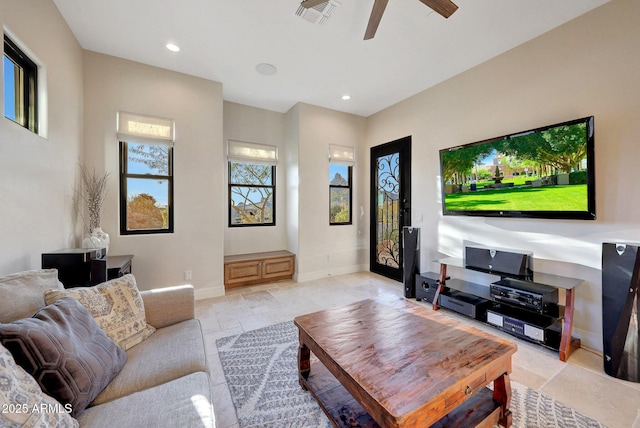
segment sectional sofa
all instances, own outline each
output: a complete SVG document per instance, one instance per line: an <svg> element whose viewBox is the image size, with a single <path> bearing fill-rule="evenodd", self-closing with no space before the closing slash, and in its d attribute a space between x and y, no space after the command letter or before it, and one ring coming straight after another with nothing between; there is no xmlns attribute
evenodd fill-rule
<svg viewBox="0 0 640 428"><path fill-rule="evenodd" d="M199 320L194 316L194 291L192 286L180 286L138 292L134 277L130 275L100 285L96 288L65 290L58 280L56 270L51 269L24 272L0 278L0 343L0 398L3 409L0 422L29 425L28 420L39 420L38 426L63 426L98 427L214 427L215 423L205 345ZM144 318L127 325L113 318L128 316L141 310ZM118 298L130 305L126 310L118 309ZM41 391L34 387L34 379L40 387Z"/></svg>

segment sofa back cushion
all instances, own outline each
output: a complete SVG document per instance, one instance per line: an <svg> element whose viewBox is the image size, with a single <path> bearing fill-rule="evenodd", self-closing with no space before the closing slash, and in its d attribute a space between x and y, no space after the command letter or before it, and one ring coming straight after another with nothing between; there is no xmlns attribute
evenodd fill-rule
<svg viewBox="0 0 640 428"><path fill-rule="evenodd" d="M45 306L44 295L45 290L50 289L63 289L62 284L58 281L57 269L42 269L17 273L0 278L0 323L8 323L23 318L30 317L41 308Z"/></svg>
<svg viewBox="0 0 640 428"><path fill-rule="evenodd" d="M126 353L105 334L87 310L76 300L70 297L64 297L38 311L32 318L25 318L6 324L0 324L0 340L6 349L10 351L16 362L38 382L44 392L57 400L64 405L71 404L71 416L78 416L121 370L127 359Z"/></svg>

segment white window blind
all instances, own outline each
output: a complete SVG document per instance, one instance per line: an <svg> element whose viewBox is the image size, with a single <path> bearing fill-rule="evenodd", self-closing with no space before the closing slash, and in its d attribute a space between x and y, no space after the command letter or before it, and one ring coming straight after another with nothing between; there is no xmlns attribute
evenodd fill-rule
<svg viewBox="0 0 640 428"><path fill-rule="evenodd" d="M343 164L351 166L355 165L355 150L353 147L337 145L329 145L329 161L332 163Z"/></svg>
<svg viewBox="0 0 640 428"><path fill-rule="evenodd" d="M228 140L228 146L227 157L229 161L238 162L243 162L276 165L278 160L278 148L275 146L263 144L238 141L232 140Z"/></svg>
<svg viewBox="0 0 640 428"><path fill-rule="evenodd" d="M146 143L155 144L165 144L173 147L175 139L175 121L171 119L119 111L117 117L117 134L119 141Z"/></svg>

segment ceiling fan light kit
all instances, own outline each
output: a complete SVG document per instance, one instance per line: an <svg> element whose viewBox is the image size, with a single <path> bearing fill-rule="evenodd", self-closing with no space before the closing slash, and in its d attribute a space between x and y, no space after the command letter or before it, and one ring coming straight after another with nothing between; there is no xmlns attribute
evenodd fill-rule
<svg viewBox="0 0 640 428"><path fill-rule="evenodd" d="M374 37L389 0L375 0L365 34L364 40L368 40ZM445 18L449 18L459 7L450 0L418 0ZM334 0L329 1L325 0L304 0L300 5L296 14L302 16L304 10L308 11L320 9L325 10L327 5L334 2Z"/></svg>

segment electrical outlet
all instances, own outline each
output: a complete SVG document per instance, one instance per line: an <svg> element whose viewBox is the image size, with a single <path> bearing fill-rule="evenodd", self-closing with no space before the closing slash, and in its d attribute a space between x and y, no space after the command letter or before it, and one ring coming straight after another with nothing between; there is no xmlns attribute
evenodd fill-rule
<svg viewBox="0 0 640 428"><path fill-rule="evenodd" d="M190 270L185 270L184 273L184 279L187 280L187 281L192 280L192 271Z"/></svg>

